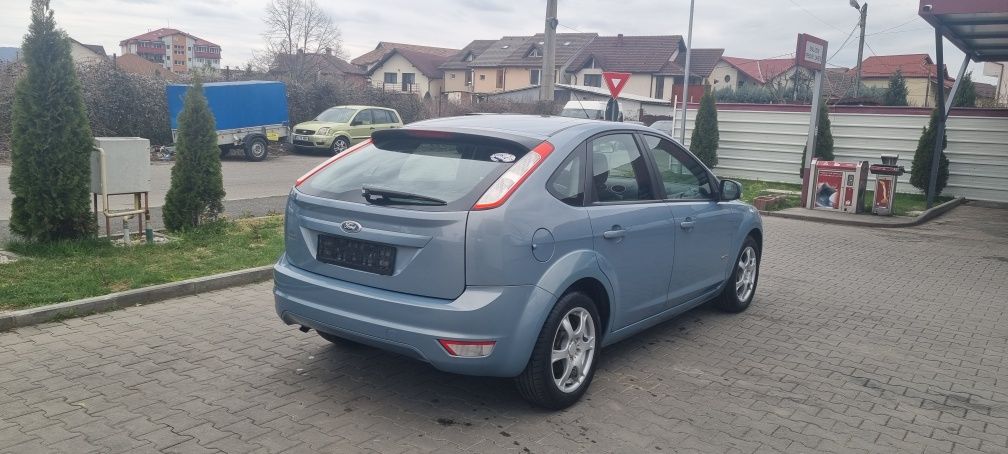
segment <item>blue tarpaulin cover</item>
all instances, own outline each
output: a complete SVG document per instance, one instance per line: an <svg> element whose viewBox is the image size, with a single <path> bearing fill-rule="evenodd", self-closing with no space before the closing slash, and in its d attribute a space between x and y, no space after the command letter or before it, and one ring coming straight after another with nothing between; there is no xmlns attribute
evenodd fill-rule
<svg viewBox="0 0 1008 454"><path fill-rule="evenodd" d="M288 122L288 111L285 86L283 82L269 81L241 81L235 82L208 83L203 85L205 94L215 119L217 130L224 130L279 124ZM181 112L185 96L191 85L174 84L166 86L166 92L171 128L174 130L178 128L178 117Z"/></svg>

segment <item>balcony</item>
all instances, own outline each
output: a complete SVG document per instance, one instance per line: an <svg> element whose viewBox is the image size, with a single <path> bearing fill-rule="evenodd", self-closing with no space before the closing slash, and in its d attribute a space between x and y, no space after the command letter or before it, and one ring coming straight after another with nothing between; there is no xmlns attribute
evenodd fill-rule
<svg viewBox="0 0 1008 454"><path fill-rule="evenodd" d="M194 57L199 58L212 59L219 60L221 57L220 53L194 51Z"/></svg>
<svg viewBox="0 0 1008 454"><path fill-rule="evenodd" d="M382 82L377 86L384 91L389 92L398 92L415 94L419 95L420 91L420 88L418 84L396 83L386 83Z"/></svg>
<svg viewBox="0 0 1008 454"><path fill-rule="evenodd" d="M163 47L146 46L138 44L136 50L136 54L143 54L164 56L166 53L166 49Z"/></svg>

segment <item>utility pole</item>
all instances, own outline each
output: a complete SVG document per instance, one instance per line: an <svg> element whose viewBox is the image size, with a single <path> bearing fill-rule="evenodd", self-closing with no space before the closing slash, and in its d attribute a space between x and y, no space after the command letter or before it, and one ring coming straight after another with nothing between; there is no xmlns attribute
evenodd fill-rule
<svg viewBox="0 0 1008 454"><path fill-rule="evenodd" d="M688 94L690 70L691 56L691 45L693 25L694 5L694 0L690 0L690 9L688 31L687 41L686 58L684 73L682 114L682 118L680 132L680 143L685 144L686 120L688 104Z"/></svg>
<svg viewBox="0 0 1008 454"><path fill-rule="evenodd" d="M547 5L544 34L545 36L543 54L543 60L540 78L540 101L554 101L555 75L555 52L556 30L558 25L557 14L557 0L547 0Z"/></svg>
<svg viewBox="0 0 1008 454"><path fill-rule="evenodd" d="M859 6L857 0L850 0L850 5L854 8L860 10L860 19L859 23L860 29L860 37L858 55L858 59L856 75L856 79L854 87L854 96L858 98L862 74L862 69L863 53L865 41L866 27L866 19L868 6L867 2Z"/></svg>

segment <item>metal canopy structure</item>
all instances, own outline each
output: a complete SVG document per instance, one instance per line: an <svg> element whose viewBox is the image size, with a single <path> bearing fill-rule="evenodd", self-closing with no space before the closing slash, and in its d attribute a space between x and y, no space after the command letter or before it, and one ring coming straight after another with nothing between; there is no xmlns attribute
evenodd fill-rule
<svg viewBox="0 0 1008 454"><path fill-rule="evenodd" d="M935 28L936 68L940 88L944 69L943 42L946 38L963 52L965 56L956 79L946 102L944 90L937 90L937 105L941 108L936 137L944 139L947 119L960 84L970 60L978 62L999 61L1008 61L1008 0L920 0L919 15ZM935 149L933 153L927 200L928 208L933 207L941 153L944 148L945 140L935 140Z"/></svg>

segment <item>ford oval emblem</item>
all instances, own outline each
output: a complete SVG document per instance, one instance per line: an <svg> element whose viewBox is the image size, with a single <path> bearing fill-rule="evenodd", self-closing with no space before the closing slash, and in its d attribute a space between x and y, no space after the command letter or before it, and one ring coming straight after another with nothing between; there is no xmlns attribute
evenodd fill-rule
<svg viewBox="0 0 1008 454"><path fill-rule="evenodd" d="M345 221L340 224L342 230L347 233L359 233L362 229L362 225L355 221Z"/></svg>

